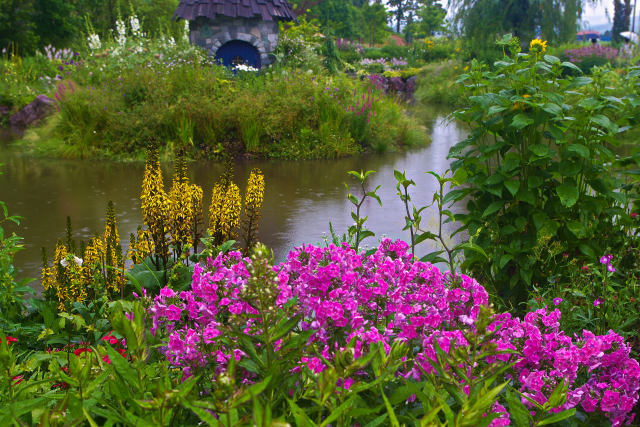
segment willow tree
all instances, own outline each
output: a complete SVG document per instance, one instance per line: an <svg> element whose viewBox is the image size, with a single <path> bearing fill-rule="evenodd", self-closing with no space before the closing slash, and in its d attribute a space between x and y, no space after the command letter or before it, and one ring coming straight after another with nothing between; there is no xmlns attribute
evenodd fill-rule
<svg viewBox="0 0 640 427"><path fill-rule="evenodd" d="M473 47L492 45L496 38L505 33L512 33L525 43L538 36L553 43L569 41L575 37L578 20L582 13L582 0L450 0L451 4L457 11L454 21L462 35L469 43Z"/></svg>

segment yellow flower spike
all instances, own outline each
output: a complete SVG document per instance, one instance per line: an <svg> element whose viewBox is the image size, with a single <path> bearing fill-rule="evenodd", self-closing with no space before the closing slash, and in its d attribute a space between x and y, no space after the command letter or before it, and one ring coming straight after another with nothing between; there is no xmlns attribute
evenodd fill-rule
<svg viewBox="0 0 640 427"><path fill-rule="evenodd" d="M225 190L222 184L216 183L212 190L212 197L210 206L209 211L209 226L208 230L211 236L213 236L220 231L220 220L223 204L224 206L225 194Z"/></svg>
<svg viewBox="0 0 640 427"><path fill-rule="evenodd" d="M191 227L193 215L191 191L191 188L186 177L175 176L172 188L169 194L171 236L174 243L180 246L191 244Z"/></svg>
<svg viewBox="0 0 640 427"><path fill-rule="evenodd" d="M141 208L144 222L151 232L155 239L165 235L166 229L168 222L168 199L164 189L163 179L157 150L149 153L145 168L141 196Z"/></svg>
<svg viewBox="0 0 640 427"><path fill-rule="evenodd" d="M544 41L540 39L536 38L536 39L531 40L529 49L532 52L538 53L542 53L546 51L547 47L547 41Z"/></svg>
<svg viewBox="0 0 640 427"><path fill-rule="evenodd" d="M251 171L247 187L245 198L245 216L243 224L243 236L245 244L245 254L249 253L251 249L256 243L257 227L260 216L260 210L262 206L264 195L265 183L264 176L260 170L256 168Z"/></svg>
<svg viewBox="0 0 640 427"><path fill-rule="evenodd" d="M197 245L199 240L202 235L203 215L203 191L201 187L193 183L190 188L192 217L191 228L191 235L192 243L195 247L194 250L197 249Z"/></svg>
<svg viewBox="0 0 640 427"><path fill-rule="evenodd" d="M236 231L239 225L239 219L242 203L239 188L234 182L230 183L225 195L224 201L220 215L220 231L223 241L235 239Z"/></svg>
<svg viewBox="0 0 640 427"><path fill-rule="evenodd" d="M256 168L251 171L249 179L245 199L245 208L248 210L259 211L262 205L264 195L265 183L264 176L261 171L262 170Z"/></svg>

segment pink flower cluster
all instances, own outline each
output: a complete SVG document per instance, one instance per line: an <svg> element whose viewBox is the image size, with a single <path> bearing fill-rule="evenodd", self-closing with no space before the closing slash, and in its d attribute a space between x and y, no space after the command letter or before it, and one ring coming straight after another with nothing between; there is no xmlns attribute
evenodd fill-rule
<svg viewBox="0 0 640 427"><path fill-rule="evenodd" d="M346 351L352 351L354 360L362 357L372 343L381 343L388 352L395 341L405 342L411 350L397 375L416 380L435 371L436 344L447 353L458 347L471 347L466 337L473 336L481 307L488 305L488 293L475 280L463 275L442 274L434 265L413 260L405 242L384 239L374 254L366 257L345 246L316 247L304 246L290 252L285 262L273 268L276 273L275 308L283 316L297 315L300 319L296 332L307 331L311 333L299 364L290 367L292 374L305 369L310 373L320 373L335 359ZM601 410L618 426L625 421L638 398L640 364L629 356L629 348L620 336L612 332L600 337L586 331L572 339L559 330L560 311L542 309L527 314L523 321L507 313L495 315L486 330L495 333L492 344L498 354L487 356L480 362L499 366L514 362L514 367L506 374L516 388L543 405L559 381L566 378L569 387L568 400L557 411L581 405L586 412ZM151 308L153 333L163 328L169 336L165 354L174 365L183 367L189 373L195 368L209 367L218 374L223 373L231 356L238 360L247 356L234 345L229 326L248 335L261 333L260 317L254 301L243 296L250 277L251 261L236 252L208 260L206 267L195 266L192 289L178 294L167 288L163 289ZM490 425L509 425L508 412L497 401L493 409L503 414ZM370 380L364 371L353 377L339 379L341 387L348 389L354 381ZM474 366L462 366L470 374Z"/></svg>
<svg viewBox="0 0 640 427"><path fill-rule="evenodd" d="M565 50L565 54L569 59L570 62L575 63L579 63L588 58L593 56L606 58L607 60L611 60L615 58L618 54L618 50L614 48L597 44L591 44L591 45L578 48Z"/></svg>
<svg viewBox="0 0 640 427"><path fill-rule="evenodd" d="M555 411L581 406L585 412L593 412L598 409L607 415L614 426L622 425L626 421L631 421L634 415L628 416L638 399L640 375L640 366L636 360L629 357L630 348L621 336L611 331L606 335L598 336L586 330L573 338L565 335L559 328L561 313L557 308L550 312L542 309L527 313L524 320L514 318L508 313L498 314L489 329L497 329L499 346L504 346L518 351L517 361L513 368L513 380L520 386L520 391L540 404L544 404L555 387L562 381L567 381L569 388L566 402Z"/></svg>

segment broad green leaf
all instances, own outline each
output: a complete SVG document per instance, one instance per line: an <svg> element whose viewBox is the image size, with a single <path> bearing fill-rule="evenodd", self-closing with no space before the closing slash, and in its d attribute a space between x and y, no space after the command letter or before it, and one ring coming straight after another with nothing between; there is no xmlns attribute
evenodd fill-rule
<svg viewBox="0 0 640 427"><path fill-rule="evenodd" d="M513 197L516 194L520 186L520 181L516 180L509 180L504 182L504 185L511 194Z"/></svg>
<svg viewBox="0 0 640 427"><path fill-rule="evenodd" d="M534 120L530 117L523 113L519 113L512 119L511 126L517 129L522 129L534 123Z"/></svg>
<svg viewBox="0 0 640 427"><path fill-rule="evenodd" d="M496 212L505 205L503 201L495 201L490 204L484 211L482 215L482 218L484 218L495 213Z"/></svg>
<svg viewBox="0 0 640 427"><path fill-rule="evenodd" d="M529 145L529 150L537 156L539 157L543 157L548 155L549 154L549 150L548 146L541 144L535 144L530 146Z"/></svg>
<svg viewBox="0 0 640 427"><path fill-rule="evenodd" d="M535 198L533 193L529 190L522 187L521 187L518 192L516 196L517 199L521 201L525 202L531 205L535 205Z"/></svg>
<svg viewBox="0 0 640 427"><path fill-rule="evenodd" d="M563 108L558 105L553 103L547 103L542 106L543 110L548 113L554 116L561 116L563 112Z"/></svg>
<svg viewBox="0 0 640 427"><path fill-rule="evenodd" d="M590 156L590 150L585 146L581 144L571 144L567 147L567 151L572 152L573 152L584 158L589 158Z"/></svg>
<svg viewBox="0 0 640 427"><path fill-rule="evenodd" d="M520 157L514 153L508 153L504 158L502 162L502 170L506 172L508 172L514 170L520 163Z"/></svg>
<svg viewBox="0 0 640 427"><path fill-rule="evenodd" d="M560 185L556 188L556 192L558 195L563 206L568 207L572 207L577 202L579 197L579 193L578 188L573 184L569 183L565 183Z"/></svg>
<svg viewBox="0 0 640 427"><path fill-rule="evenodd" d="M561 65L566 68L569 68L578 72L582 75L582 71L579 67L572 63L567 61L563 62L562 61Z"/></svg>
<svg viewBox="0 0 640 427"><path fill-rule="evenodd" d="M581 222L577 221L571 221L567 223L567 227L577 238L582 239L586 237L586 230L584 226Z"/></svg>

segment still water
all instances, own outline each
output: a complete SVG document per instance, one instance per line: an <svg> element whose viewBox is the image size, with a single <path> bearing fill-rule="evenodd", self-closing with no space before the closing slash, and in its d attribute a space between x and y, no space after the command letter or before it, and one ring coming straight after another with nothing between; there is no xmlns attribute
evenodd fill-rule
<svg viewBox="0 0 640 427"><path fill-rule="evenodd" d="M350 184L354 194L359 195L354 178L347 175L349 170L375 170L376 174L370 177L369 189L379 186L382 208L373 200L368 200L363 207L363 214L368 216L367 225L377 236L364 241L373 247L381 236L409 239L408 231L402 231L404 224L404 207L397 195L393 170L398 169L416 182L411 199L418 207L430 203L436 187L436 180L425 172L431 170L442 174L448 167L447 154L450 146L464 138L465 132L457 123L448 121L444 113L436 113L427 125L432 138L431 145L406 152L363 156L339 160L301 161L241 161L235 165L235 174L242 191L251 169L258 166L264 172L266 184L259 239L271 248L277 261L283 260L290 249L303 243L321 243L328 233L330 221L337 232L343 233L352 222L344 182ZM0 152L0 163L4 164L0 178L0 200L6 201L10 214L19 214L24 218L21 226L17 228L4 225L7 230L14 231L24 238L25 249L16 256L15 263L22 277L40 277L41 247L45 246L51 255L57 239L63 239L67 215L71 217L75 238L85 240L104 229L105 209L109 200L114 201L123 247L128 244L128 236L142 222L139 197L144 165L140 163L125 163L37 159L21 156L5 149ZM211 190L222 171L222 165L214 162L198 162L190 165L191 180L204 188L206 211ZM435 231L437 224L434 208L424 213L423 225ZM171 164L166 164L164 172L165 185L170 186ZM423 243L418 255L429 250Z"/></svg>

